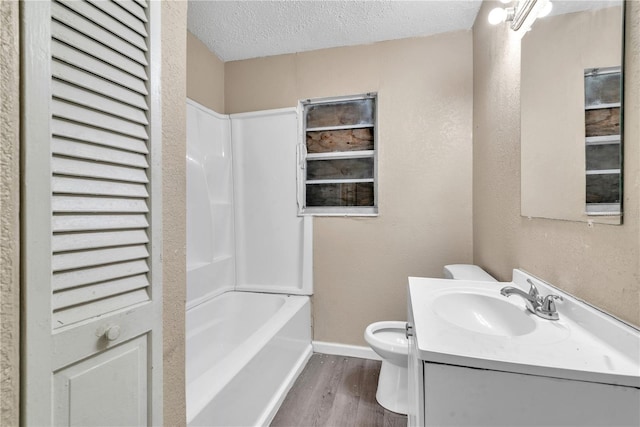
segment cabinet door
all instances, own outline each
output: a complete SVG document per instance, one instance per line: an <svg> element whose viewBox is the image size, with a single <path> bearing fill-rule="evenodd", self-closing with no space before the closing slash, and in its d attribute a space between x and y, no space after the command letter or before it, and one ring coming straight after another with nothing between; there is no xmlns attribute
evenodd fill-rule
<svg viewBox="0 0 640 427"><path fill-rule="evenodd" d="M159 5L142 0L104 1L62 1L22 2L21 27L23 78L22 98L23 196L23 343L22 412L24 425L145 425L162 423L161 239L159 81Z"/></svg>
<svg viewBox="0 0 640 427"><path fill-rule="evenodd" d="M414 325L411 310L411 304L409 300L409 311L408 315L410 331L407 335L409 348L408 363L408 427L420 426L424 426L424 390L423 385L424 381L423 370L423 362L419 359L418 354L417 342L413 331Z"/></svg>

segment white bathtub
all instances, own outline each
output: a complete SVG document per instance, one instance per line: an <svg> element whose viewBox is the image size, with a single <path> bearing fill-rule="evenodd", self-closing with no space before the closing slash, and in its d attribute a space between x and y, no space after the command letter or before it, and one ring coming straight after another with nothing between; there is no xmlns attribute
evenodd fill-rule
<svg viewBox="0 0 640 427"><path fill-rule="evenodd" d="M311 355L310 297L240 292L227 292L188 310L186 320L186 382L187 422L189 426L258 426L270 423L286 394Z"/></svg>

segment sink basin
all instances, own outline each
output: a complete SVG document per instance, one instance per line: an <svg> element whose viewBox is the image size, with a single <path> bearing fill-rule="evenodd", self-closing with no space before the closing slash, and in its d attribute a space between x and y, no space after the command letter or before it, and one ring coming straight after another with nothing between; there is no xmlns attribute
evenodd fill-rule
<svg viewBox="0 0 640 427"><path fill-rule="evenodd" d="M438 316L460 328L489 335L511 337L524 335L533 332L536 327L536 322L521 308L504 299L483 294L455 292L457 293L447 293L436 298L433 302L433 309Z"/></svg>

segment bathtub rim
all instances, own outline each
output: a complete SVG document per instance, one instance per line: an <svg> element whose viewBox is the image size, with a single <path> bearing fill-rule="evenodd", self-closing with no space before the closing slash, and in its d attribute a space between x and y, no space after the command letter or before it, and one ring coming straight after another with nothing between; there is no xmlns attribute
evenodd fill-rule
<svg viewBox="0 0 640 427"><path fill-rule="evenodd" d="M309 296L274 293L228 290L201 302L198 306L231 292L254 295L269 295L287 300L280 310L290 311L290 315L278 314L269 319L277 318L267 330L271 333L262 333L269 322L249 335L240 345L236 347L217 364L208 368L191 381L185 382L186 406L186 417L187 425L194 421L207 406L236 376L279 331L308 304L311 312L311 302ZM313 353L311 331L309 331L309 341L305 347L304 353L300 357L270 401L268 407L261 413L261 421L269 421L275 415L286 395ZM188 361L185 348L185 378ZM216 378L214 385L208 380L212 377ZM194 393L205 389L206 393ZM213 371L220 370L217 376ZM189 342L185 339L185 346ZM269 425L262 422L260 425ZM309 318L309 327L311 323Z"/></svg>

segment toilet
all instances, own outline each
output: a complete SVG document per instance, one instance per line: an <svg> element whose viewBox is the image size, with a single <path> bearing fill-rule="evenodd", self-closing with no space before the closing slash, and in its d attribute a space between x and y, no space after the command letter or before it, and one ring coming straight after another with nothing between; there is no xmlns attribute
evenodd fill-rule
<svg viewBox="0 0 640 427"><path fill-rule="evenodd" d="M405 334L406 321L381 321L370 324L366 329L364 336L369 345L382 359L376 395L376 399L381 406L390 411L407 415L408 374L407 370L408 362L408 341Z"/></svg>
<svg viewBox="0 0 640 427"><path fill-rule="evenodd" d="M405 335L406 321L381 321L370 324L365 330L364 337L369 346L382 358L381 370L379 375L376 399L381 406L390 411L402 414L407 414L408 404L408 340ZM496 282L498 281L478 266L466 264L453 264L444 266L443 272L446 279Z"/></svg>

